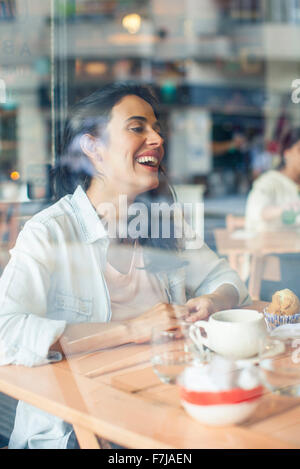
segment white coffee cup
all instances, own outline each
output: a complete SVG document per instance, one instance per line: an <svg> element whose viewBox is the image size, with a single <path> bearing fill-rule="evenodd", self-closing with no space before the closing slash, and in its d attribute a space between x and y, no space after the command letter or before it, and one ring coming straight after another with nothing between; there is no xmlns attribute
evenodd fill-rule
<svg viewBox="0 0 300 469"><path fill-rule="evenodd" d="M241 358L249 358L258 354L259 349L259 345L261 338L267 335L267 329L263 314L255 310L239 309L231 309L217 312L211 315L208 321L198 321L191 325L189 333L191 338L197 347L206 346L218 354L235 359ZM207 337L202 336L200 328L203 328Z"/></svg>

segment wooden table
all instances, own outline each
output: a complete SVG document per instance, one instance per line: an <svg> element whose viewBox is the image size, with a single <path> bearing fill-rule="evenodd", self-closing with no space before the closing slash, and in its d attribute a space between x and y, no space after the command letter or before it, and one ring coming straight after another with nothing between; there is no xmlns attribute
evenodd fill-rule
<svg viewBox="0 0 300 469"><path fill-rule="evenodd" d="M176 385L161 384L154 373L149 362L150 354L149 344L134 344L74 357L55 364L32 368L17 366L8 366L0 367L0 391L38 407L73 424L81 448L100 448L95 434L129 448L178 448L182 449L203 448L300 448L300 400L280 397L266 392L256 413L245 424L218 428L202 425L187 415L181 406ZM261 311L265 304L258 302L251 307Z"/></svg>
<svg viewBox="0 0 300 469"><path fill-rule="evenodd" d="M300 252L300 231L290 229L277 231L263 232L247 239L237 239L235 234L226 229L217 229L214 231L216 242L216 247L219 254L228 256L229 261L232 267L242 276L242 266L239 260L241 256L250 256L249 286L249 293L253 299L259 299L261 282L267 261L270 260L270 255L275 254L296 253ZM275 272L272 263L273 274L277 275L273 278L280 281L280 278L275 278L280 274Z"/></svg>

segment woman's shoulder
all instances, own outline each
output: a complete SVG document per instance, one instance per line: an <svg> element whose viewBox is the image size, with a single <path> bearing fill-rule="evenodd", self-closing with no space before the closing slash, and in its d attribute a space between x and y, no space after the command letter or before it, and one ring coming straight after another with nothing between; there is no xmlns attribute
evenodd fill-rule
<svg viewBox="0 0 300 469"><path fill-rule="evenodd" d="M64 197L55 202L39 211L32 216L28 221L28 224L39 223L46 225L57 218L67 216L69 213L69 206L68 202L69 196L64 196Z"/></svg>
<svg viewBox="0 0 300 469"><path fill-rule="evenodd" d="M47 207L34 214L32 217L27 220L19 234L19 241L24 238L25 239L37 238L50 240L56 238L58 231L62 231L66 230L66 226L70 223L70 216L72 219L72 211L68 201L69 197L66 196L61 199L53 203Z"/></svg>
<svg viewBox="0 0 300 469"><path fill-rule="evenodd" d="M277 170L270 170L262 174L253 182L252 191L252 192L258 190L270 190L283 185L285 181L284 180L285 176L284 176Z"/></svg>
<svg viewBox="0 0 300 469"><path fill-rule="evenodd" d="M254 184L259 184L264 182L276 180L279 178L280 178L280 172L276 170L269 170L263 173L259 176L257 178L254 182Z"/></svg>

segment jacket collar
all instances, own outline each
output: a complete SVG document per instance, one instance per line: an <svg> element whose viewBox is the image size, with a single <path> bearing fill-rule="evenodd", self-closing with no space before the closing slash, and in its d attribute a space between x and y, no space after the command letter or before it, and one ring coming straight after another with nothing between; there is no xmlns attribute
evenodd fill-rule
<svg viewBox="0 0 300 469"><path fill-rule="evenodd" d="M85 192L79 184L76 189L74 193L71 197L70 201L75 213L82 233L83 241L89 244L94 242L100 239L108 239L108 234L96 211L92 205L90 201Z"/></svg>

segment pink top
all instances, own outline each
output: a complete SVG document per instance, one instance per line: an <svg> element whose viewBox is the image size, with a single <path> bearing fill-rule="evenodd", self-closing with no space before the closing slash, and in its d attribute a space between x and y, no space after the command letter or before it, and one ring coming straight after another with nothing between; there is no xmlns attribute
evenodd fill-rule
<svg viewBox="0 0 300 469"><path fill-rule="evenodd" d="M137 316L159 303L169 303L167 295L156 276L148 272L144 268L140 269L144 264L143 251L140 246L135 245L130 267L128 273L124 274L115 269L112 265L107 262L105 273L105 277L110 295L112 314L112 321L129 319Z"/></svg>

